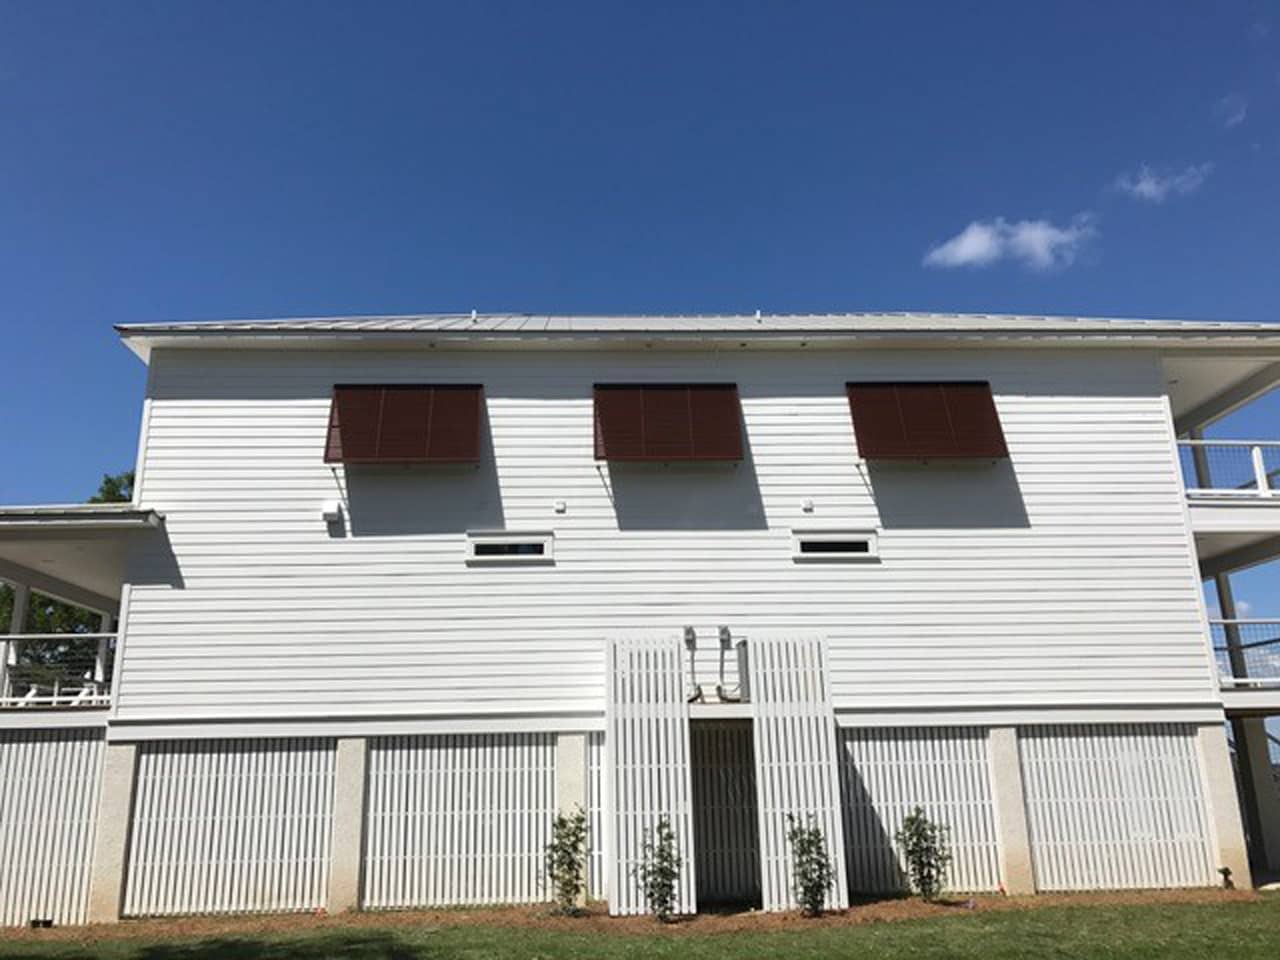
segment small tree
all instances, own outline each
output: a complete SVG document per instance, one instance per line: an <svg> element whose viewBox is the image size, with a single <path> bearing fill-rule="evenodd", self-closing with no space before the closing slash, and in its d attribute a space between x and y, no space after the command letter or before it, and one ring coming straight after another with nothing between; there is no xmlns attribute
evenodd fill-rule
<svg viewBox="0 0 1280 960"><path fill-rule="evenodd" d="M580 806L570 815L558 814L554 817L552 828L552 839L545 849L547 873L552 887L557 912L570 915L576 913L585 886L587 826L587 818Z"/></svg>
<svg viewBox="0 0 1280 960"><path fill-rule="evenodd" d="M640 881L649 911L661 922L670 922L675 914L678 883L682 866L682 860L676 848L675 835L668 818L661 817L652 832L647 831L642 847L642 858L636 869L636 876Z"/></svg>
<svg viewBox="0 0 1280 960"><path fill-rule="evenodd" d="M930 820L918 805L905 819L895 838L901 848L907 864L911 885L925 901L934 900L942 890L946 872L952 858L949 846L947 828Z"/></svg>
<svg viewBox="0 0 1280 960"><path fill-rule="evenodd" d="M811 816L807 823L803 823L791 814L787 814L788 828L787 838L792 850L793 891L804 915L812 917L820 915L823 911L828 893L834 884L836 872L828 854L823 833Z"/></svg>

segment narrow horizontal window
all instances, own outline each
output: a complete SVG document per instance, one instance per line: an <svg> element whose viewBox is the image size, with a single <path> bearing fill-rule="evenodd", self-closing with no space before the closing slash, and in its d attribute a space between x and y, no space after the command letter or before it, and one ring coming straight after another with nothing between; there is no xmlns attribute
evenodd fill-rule
<svg viewBox="0 0 1280 960"><path fill-rule="evenodd" d="M481 542L475 544L474 552L477 557L484 556L545 556L545 544L541 542Z"/></svg>
<svg viewBox="0 0 1280 960"><path fill-rule="evenodd" d="M743 456L742 421L739 396L736 384L596 384L594 391L595 454L597 460L655 462L680 461L740 461Z"/></svg>
<svg viewBox="0 0 1280 960"><path fill-rule="evenodd" d="M989 382L864 382L846 384L859 455L866 459L993 459L1007 457L1008 451Z"/></svg>
<svg viewBox="0 0 1280 960"><path fill-rule="evenodd" d="M800 552L806 554L837 554L841 553L860 554L870 553L870 545L866 539L853 539L851 540L801 540L800 545Z"/></svg>
<svg viewBox="0 0 1280 960"><path fill-rule="evenodd" d="M363 464L476 463L480 458L480 433L484 391L477 385L392 384L342 384L334 386L325 455L326 463Z"/></svg>
<svg viewBox="0 0 1280 960"><path fill-rule="evenodd" d="M548 531L534 532L504 531L468 531L466 561L470 565L550 564L554 562L554 534Z"/></svg>
<svg viewBox="0 0 1280 960"><path fill-rule="evenodd" d="M842 529L828 530L793 530L793 559L798 562L861 562L878 560L878 534L874 531L862 531Z"/></svg>

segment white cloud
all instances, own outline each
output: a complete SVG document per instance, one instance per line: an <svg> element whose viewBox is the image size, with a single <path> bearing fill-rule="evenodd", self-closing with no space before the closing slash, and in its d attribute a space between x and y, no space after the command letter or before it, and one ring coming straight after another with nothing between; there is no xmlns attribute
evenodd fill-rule
<svg viewBox="0 0 1280 960"><path fill-rule="evenodd" d="M1235 605L1237 617L1248 618L1253 611L1253 604L1246 600L1238 600Z"/></svg>
<svg viewBox="0 0 1280 960"><path fill-rule="evenodd" d="M1226 129L1230 129L1240 125L1246 120L1248 109L1248 99L1242 93L1231 93L1219 99L1216 104L1214 110L1216 116Z"/></svg>
<svg viewBox="0 0 1280 960"><path fill-rule="evenodd" d="M1042 271L1070 266L1075 260L1081 248L1097 234L1092 214L1082 213L1065 226L1058 226L1046 220L1026 220L1010 222L1003 218L972 222L959 233L929 250L922 261L925 266L944 268L987 266L1004 259L1016 260L1033 270Z"/></svg>
<svg viewBox="0 0 1280 960"><path fill-rule="evenodd" d="M1143 163L1135 174L1126 173L1117 178L1115 184L1116 188L1135 198L1159 204L1171 195L1184 195L1192 193L1202 185L1213 170L1213 163L1208 162L1198 165L1191 165L1178 172L1157 170Z"/></svg>

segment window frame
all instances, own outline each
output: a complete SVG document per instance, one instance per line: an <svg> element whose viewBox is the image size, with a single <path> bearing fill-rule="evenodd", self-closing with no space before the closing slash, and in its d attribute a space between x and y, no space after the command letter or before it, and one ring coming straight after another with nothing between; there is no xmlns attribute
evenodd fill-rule
<svg viewBox="0 0 1280 960"><path fill-rule="evenodd" d="M797 563L880 563L879 540L879 531L875 529L846 527L792 528L791 535L792 560ZM837 543L843 541L861 541L867 543L867 550L863 552L804 552L801 545L805 542Z"/></svg>
<svg viewBox="0 0 1280 960"><path fill-rule="evenodd" d="M555 533L549 530L467 530L465 536L465 562L467 566L528 566L535 565L550 566L555 564ZM477 554L476 547L480 544L518 544L537 543L542 545L543 551L539 554Z"/></svg>

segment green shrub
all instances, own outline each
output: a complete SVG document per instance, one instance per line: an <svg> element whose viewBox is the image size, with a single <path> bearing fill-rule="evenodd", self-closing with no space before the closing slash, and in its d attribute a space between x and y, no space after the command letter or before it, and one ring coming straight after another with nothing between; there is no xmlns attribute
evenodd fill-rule
<svg viewBox="0 0 1280 960"><path fill-rule="evenodd" d="M676 848L675 834L667 817L661 817L653 831L647 831L642 848L642 858L636 869L636 874L641 884L649 911L661 922L670 922L675 915L678 885L682 866L682 860Z"/></svg>
<svg viewBox="0 0 1280 960"><path fill-rule="evenodd" d="M942 890L946 872L952 858L949 846L947 828L930 820L918 805L905 819L895 838L905 858L912 887L926 901L935 899Z"/></svg>
<svg viewBox="0 0 1280 960"><path fill-rule="evenodd" d="M557 912L575 915L584 890L587 859L586 843L588 834L586 813L579 806L572 815L557 814L553 820L551 841L546 848L546 869L552 888Z"/></svg>
<svg viewBox="0 0 1280 960"><path fill-rule="evenodd" d="M803 823L789 813L787 838L791 846L792 860L793 891L804 915L812 917L820 915L824 908L827 896L835 881L836 872L828 854L823 833L811 816L807 823Z"/></svg>

